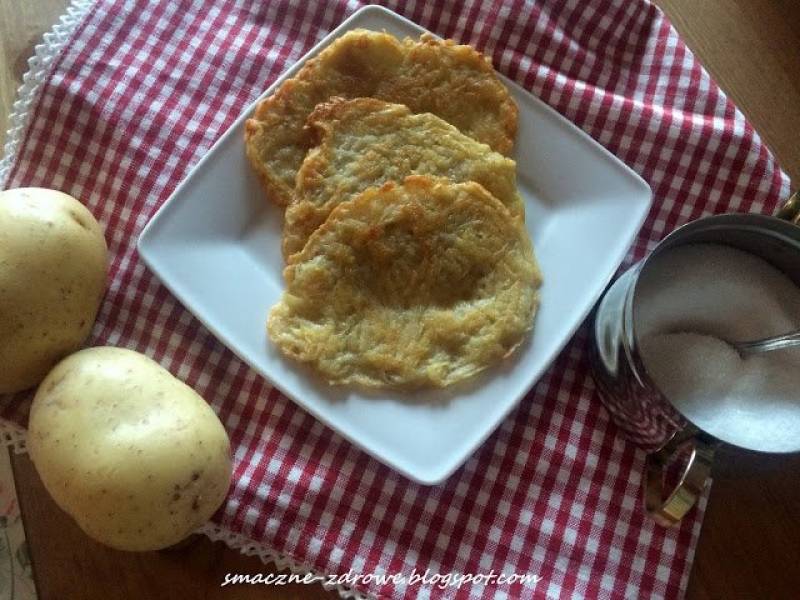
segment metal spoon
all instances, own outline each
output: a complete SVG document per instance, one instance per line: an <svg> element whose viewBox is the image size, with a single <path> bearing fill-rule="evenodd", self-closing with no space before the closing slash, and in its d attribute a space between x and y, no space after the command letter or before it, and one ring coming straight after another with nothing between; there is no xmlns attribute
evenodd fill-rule
<svg viewBox="0 0 800 600"><path fill-rule="evenodd" d="M756 354L776 350L800 346L800 329L795 331L781 335L758 340L743 342L729 342L738 353L743 357L747 355Z"/></svg>

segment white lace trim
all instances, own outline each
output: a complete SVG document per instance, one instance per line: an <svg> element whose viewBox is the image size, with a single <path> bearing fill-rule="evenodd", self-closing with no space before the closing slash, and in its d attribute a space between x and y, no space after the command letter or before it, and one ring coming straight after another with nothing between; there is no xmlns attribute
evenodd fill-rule
<svg viewBox="0 0 800 600"><path fill-rule="evenodd" d="M307 566L296 561L291 557L210 521L195 532L205 535L213 541L221 541L231 548L238 551L247 556L258 556L264 564L273 563L278 570L284 570L288 568L292 573L301 574L309 573L324 580L325 576ZM27 453L26 443L27 431L18 425L0 418L0 447L6 447L13 448L16 453ZM369 597L358 591L342 585L331 585L324 582L322 584L325 589L338 591L342 598L356 600L369 600Z"/></svg>
<svg viewBox="0 0 800 600"><path fill-rule="evenodd" d="M232 531L225 527L212 522L208 522L195 532L205 535L212 541L221 541L231 548L238 551L247 556L257 556L266 565L272 563L280 571L288 569L293 573L302 575L309 573L322 580L322 586L328 590L336 590L345 600L370 600L370 596L343 585L333 585L325 582L325 575L297 561L290 556ZM26 443L27 431L22 427L4 419L0 419L0 448L5 447L13 448L16 453L27 453Z"/></svg>
<svg viewBox="0 0 800 600"><path fill-rule="evenodd" d="M258 556L264 564L273 563L278 570L288 569L293 573L302 575L309 573L324 580L325 576L304 564L295 561L292 557L277 551L217 524L210 522L196 531L205 535L213 541L222 541L231 548L235 549L248 556ZM328 590L336 590L343 599L364 600L370 600L370 597L358 591L343 585L334 585L323 582L323 587Z"/></svg>
<svg viewBox="0 0 800 600"><path fill-rule="evenodd" d="M94 4L94 0L72 0L65 13L48 33L44 33L43 42L35 47L35 53L28 61L29 70L23 77L23 82L17 92L17 98L12 107L4 148L3 157L0 161L0 189L5 187L7 178L29 121L29 113L54 60ZM0 427L0 433L5 434L5 429Z"/></svg>
<svg viewBox="0 0 800 600"><path fill-rule="evenodd" d="M94 4L94 0L72 0L65 13L48 33L44 34L43 42L35 47L35 54L28 61L29 70L24 76L10 115L3 157L0 161L0 190L4 187L29 122L30 112L33 107L52 64ZM213 541L222 541L230 547L246 555L257 555L265 564L274 563L278 570L288 569L297 574L311 573L316 576L325 577L312 569L297 562L291 557L213 523L208 523L199 530ZM17 453L27 452L26 443L27 432L23 427L0 418L0 447L10 447ZM368 600L368 596L341 585L332 586L323 584L326 589L336 589L344 599Z"/></svg>
<svg viewBox="0 0 800 600"><path fill-rule="evenodd" d="M13 449L18 454L27 452L26 443L27 431L20 426L4 419L0 419L0 447L7 447Z"/></svg>

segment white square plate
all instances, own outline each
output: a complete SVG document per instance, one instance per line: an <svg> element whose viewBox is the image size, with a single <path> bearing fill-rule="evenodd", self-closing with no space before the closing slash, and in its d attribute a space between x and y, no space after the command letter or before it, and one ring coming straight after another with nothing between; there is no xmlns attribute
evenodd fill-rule
<svg viewBox="0 0 800 600"><path fill-rule="evenodd" d="M445 479L480 445L540 377L589 312L620 263L649 209L651 193L646 183L592 139L538 99L507 79L503 79L520 107L516 151L518 182L527 209L527 223L544 276L540 309L531 339L505 364L490 371L464 389L413 394L413 398L399 393L366 394L355 390L329 387L313 380L306 371L283 359L267 338L265 323L269 308L277 302L284 287L280 246L282 220L280 211L267 200L244 155L244 121L253 111L254 105L242 114L180 185L143 231L138 246L142 259L187 308L227 346L302 407L379 460L417 481L431 485ZM386 9L370 5L351 16L273 84L264 97L332 41L353 28L384 30L399 37L420 35L424 29Z"/></svg>

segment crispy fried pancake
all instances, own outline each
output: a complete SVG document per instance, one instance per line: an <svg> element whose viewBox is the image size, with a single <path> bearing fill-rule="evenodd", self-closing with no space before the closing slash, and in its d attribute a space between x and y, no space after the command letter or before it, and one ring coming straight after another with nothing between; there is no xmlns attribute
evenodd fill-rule
<svg viewBox="0 0 800 600"><path fill-rule="evenodd" d="M286 356L310 365L331 384L356 384L369 387L391 387L446 386L470 377L512 353L531 328L538 301L540 276L523 223L476 182L458 183L425 176L410 176L401 186L390 182L379 188L372 188L335 208L299 254L294 255L284 272L288 287L279 303L272 308L268 322L269 336Z"/></svg>
<svg viewBox="0 0 800 600"><path fill-rule="evenodd" d="M308 133L304 129L305 121L316 105L334 96L371 97L406 105L414 112L430 112L453 124L462 132L503 154L508 154L512 149L517 127L517 108L507 89L498 79L489 61L472 47L436 39L426 34L418 40L407 38L401 41L389 34L355 29L339 38L315 58L307 62L294 78L286 80L274 93L259 104L253 117L246 122L245 134L247 155L262 181L271 200L284 207L290 202L296 174L309 147Z"/></svg>
<svg viewBox="0 0 800 600"><path fill-rule="evenodd" d="M284 257L300 251L313 231L325 220L335 206L370 187L379 186L388 181L402 182L408 175L431 175L445 177L455 182L476 181L506 205L513 214L524 217L524 207L515 185L515 162L460 133L455 127L429 113L414 114L404 105L393 104L371 98L346 99L334 98L329 102L318 105L308 120L308 126L318 145L309 152L298 172L293 200L286 210L283 243Z"/></svg>

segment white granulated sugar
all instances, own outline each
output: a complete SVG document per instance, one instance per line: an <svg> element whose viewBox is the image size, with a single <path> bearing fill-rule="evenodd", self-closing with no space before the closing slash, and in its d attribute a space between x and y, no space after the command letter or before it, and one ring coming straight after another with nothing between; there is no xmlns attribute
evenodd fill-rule
<svg viewBox="0 0 800 600"><path fill-rule="evenodd" d="M800 289L789 278L762 259L734 248L713 244L695 244L669 250L654 258L640 278L635 300L635 324L640 352L648 373L673 404L692 422L721 439L748 448L778 452L800 449L800 347L742 358L726 341L746 341L785 333L800 327Z"/></svg>

